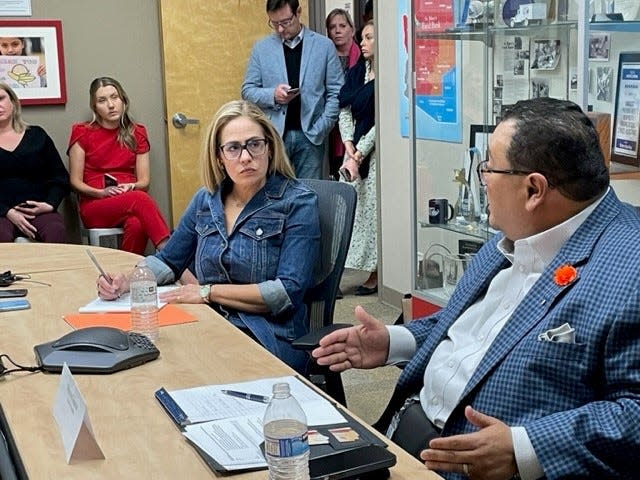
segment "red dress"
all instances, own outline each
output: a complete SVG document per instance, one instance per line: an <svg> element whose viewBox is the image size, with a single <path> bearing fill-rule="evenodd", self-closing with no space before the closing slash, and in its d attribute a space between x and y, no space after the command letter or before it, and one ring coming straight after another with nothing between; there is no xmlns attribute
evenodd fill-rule
<svg viewBox="0 0 640 480"><path fill-rule="evenodd" d="M155 246L168 237L170 232L155 201L144 191L134 190L113 197L99 198L80 195L80 215L85 228L110 228L120 226L124 229L122 245L123 250L139 254L144 253L149 238ZM147 153L150 149L146 130L144 126L136 124L134 134L137 146L134 152L117 141L118 129L107 129L97 124L79 123L73 125L69 144L69 148L76 143L85 151L85 160L83 180L89 186L100 189L104 188L104 174L108 173L117 179L119 183L132 183L136 181L135 170L137 154Z"/></svg>

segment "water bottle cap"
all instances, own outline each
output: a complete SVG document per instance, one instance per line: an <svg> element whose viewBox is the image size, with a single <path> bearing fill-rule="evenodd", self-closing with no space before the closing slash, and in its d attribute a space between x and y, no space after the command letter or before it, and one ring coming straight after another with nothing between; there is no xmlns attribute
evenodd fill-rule
<svg viewBox="0 0 640 480"><path fill-rule="evenodd" d="M272 390L274 395L278 394L282 395L286 395L290 394L290 387L288 383L284 382L280 383L277 383L273 385L273 390Z"/></svg>

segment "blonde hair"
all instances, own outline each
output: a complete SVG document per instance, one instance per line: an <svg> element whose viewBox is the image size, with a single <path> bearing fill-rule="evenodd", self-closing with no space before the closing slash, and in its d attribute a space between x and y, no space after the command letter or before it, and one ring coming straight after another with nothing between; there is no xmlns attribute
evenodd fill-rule
<svg viewBox="0 0 640 480"><path fill-rule="evenodd" d="M222 130L234 119L240 117L245 117L255 122L261 127L268 146L269 162L268 174L279 173L286 177L295 178L295 174L288 157L282 139L270 121L258 106L250 102L242 100L233 100L223 105L216 113L206 132L201 149L201 173L204 186L210 193L214 193L220 186L222 182L227 176L220 154L220 138Z"/></svg>
<svg viewBox="0 0 640 480"><path fill-rule="evenodd" d="M350 14L347 10L340 8L335 8L326 16L325 24L328 37L329 35L329 29L330 23L334 17L338 16L342 16L348 24L352 30L356 31L355 30L354 24Z"/></svg>
<svg viewBox="0 0 640 480"><path fill-rule="evenodd" d="M19 100L15 92L9 85L4 82L0 82L0 89L4 90L8 95L13 107L12 110L12 127L15 132L20 133L24 132L28 127L27 123L22 119L22 114L21 105Z"/></svg>

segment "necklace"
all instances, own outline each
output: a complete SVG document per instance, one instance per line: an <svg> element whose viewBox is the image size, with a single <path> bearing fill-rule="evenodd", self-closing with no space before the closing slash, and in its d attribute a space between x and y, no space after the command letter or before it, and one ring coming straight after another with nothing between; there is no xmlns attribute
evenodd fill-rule
<svg viewBox="0 0 640 480"><path fill-rule="evenodd" d="M239 208L243 208L247 203L246 201L242 201L235 198L232 198L230 194L227 198L227 201L233 206Z"/></svg>

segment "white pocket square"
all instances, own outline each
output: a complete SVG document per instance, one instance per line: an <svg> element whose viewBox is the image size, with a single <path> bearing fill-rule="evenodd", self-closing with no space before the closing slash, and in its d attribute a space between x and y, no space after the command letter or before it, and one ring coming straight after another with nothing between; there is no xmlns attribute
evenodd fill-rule
<svg viewBox="0 0 640 480"><path fill-rule="evenodd" d="M567 323L564 324L556 328L551 329L540 334L539 333L538 340L541 341L548 341L558 343L575 343L575 329Z"/></svg>

